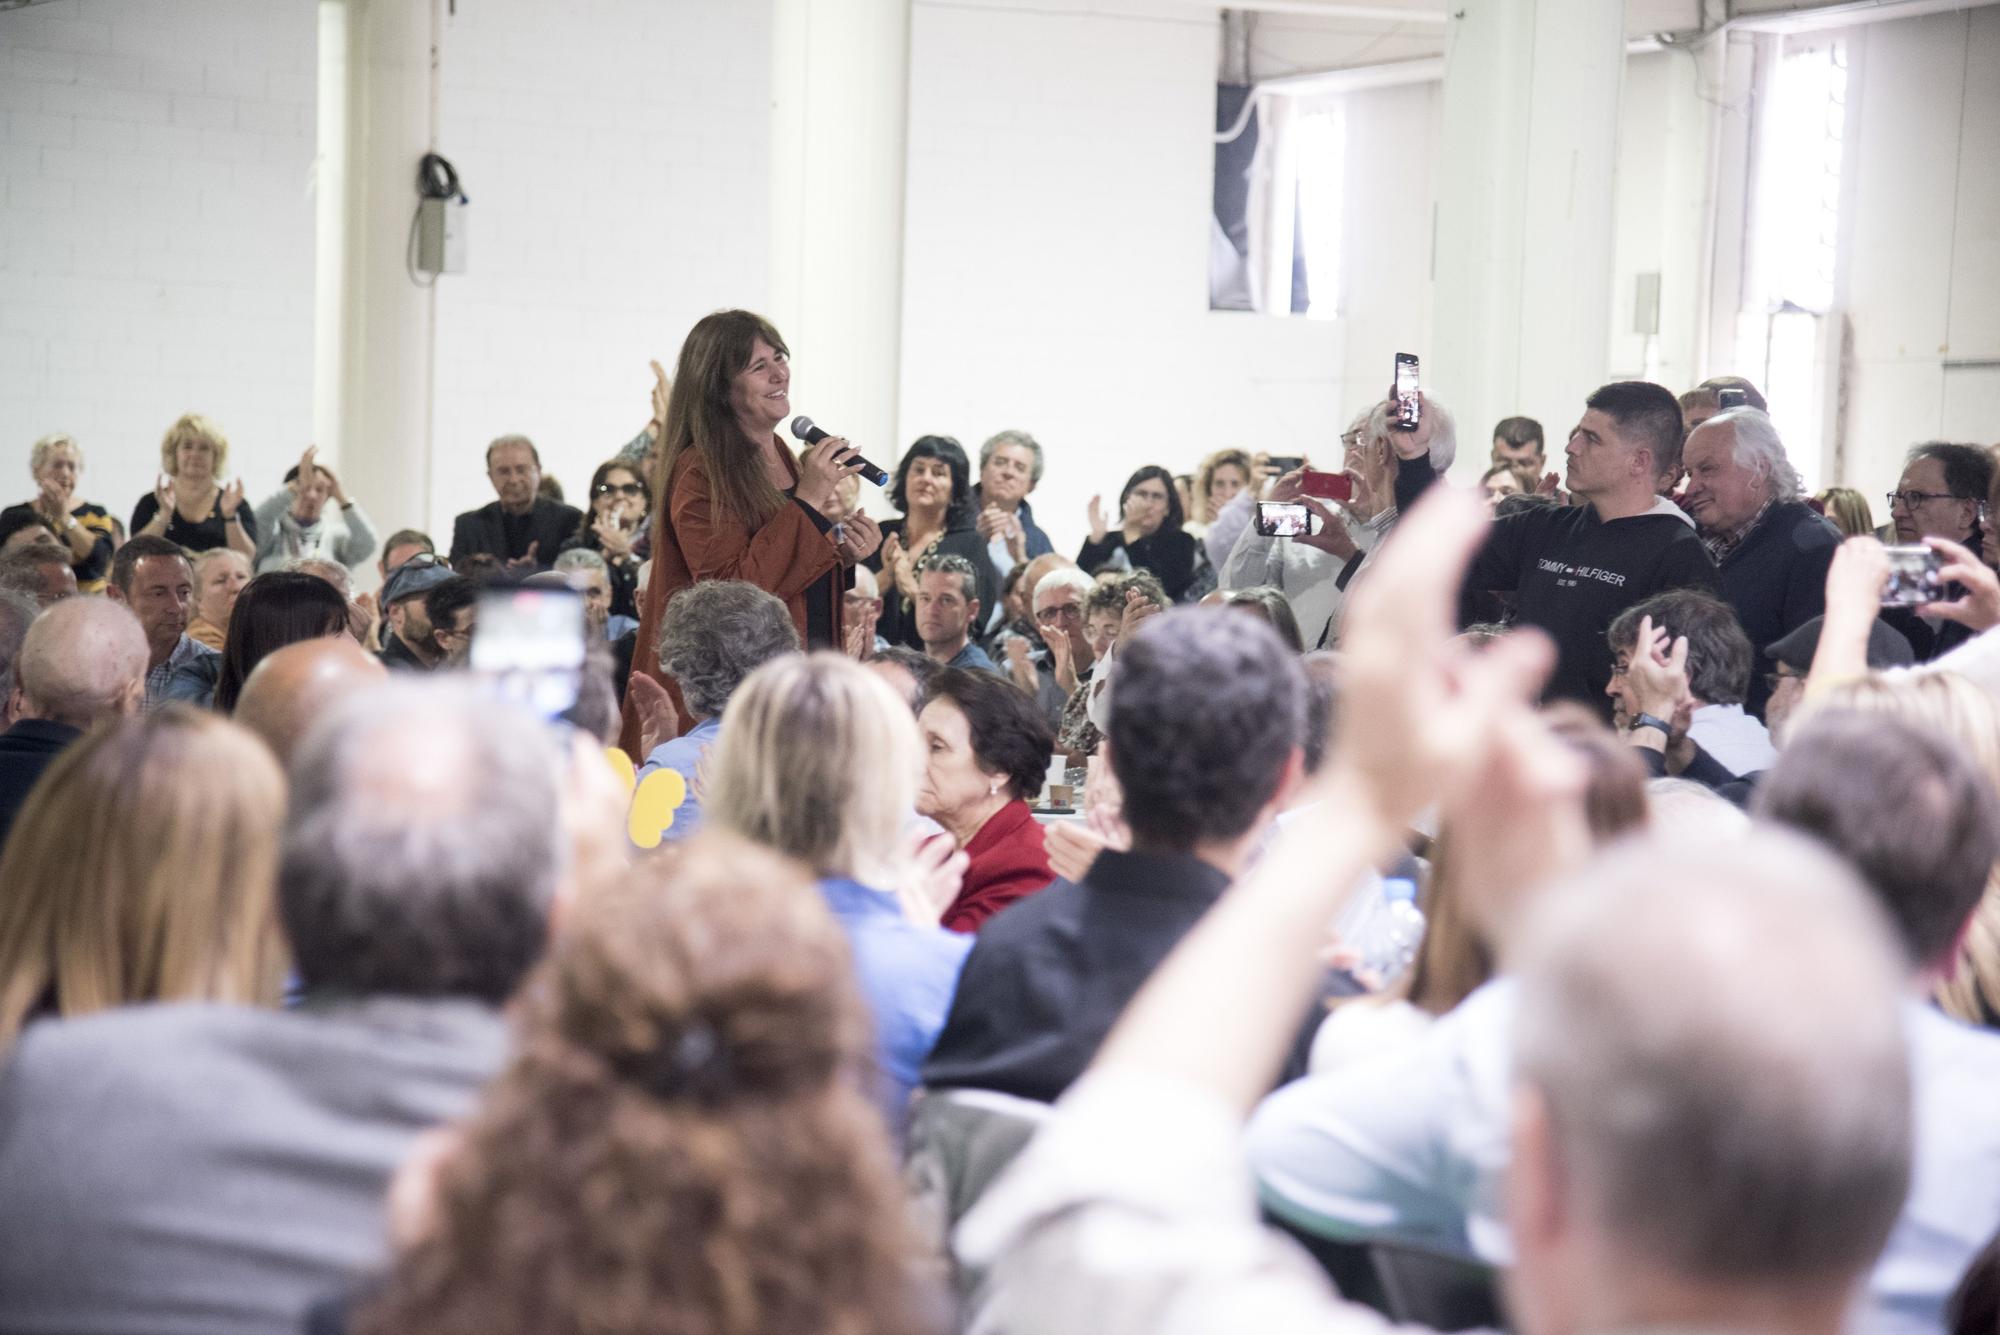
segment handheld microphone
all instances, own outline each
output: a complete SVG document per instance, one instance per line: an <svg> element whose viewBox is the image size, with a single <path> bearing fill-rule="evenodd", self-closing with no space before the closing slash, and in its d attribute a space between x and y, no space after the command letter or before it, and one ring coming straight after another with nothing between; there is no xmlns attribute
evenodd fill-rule
<svg viewBox="0 0 2000 1335"><path fill-rule="evenodd" d="M791 420L790 429L795 438L808 445L816 444L833 434L817 426L809 416L800 415ZM888 484L890 475L883 469L855 453L850 461L860 466L859 476L880 487Z"/></svg>

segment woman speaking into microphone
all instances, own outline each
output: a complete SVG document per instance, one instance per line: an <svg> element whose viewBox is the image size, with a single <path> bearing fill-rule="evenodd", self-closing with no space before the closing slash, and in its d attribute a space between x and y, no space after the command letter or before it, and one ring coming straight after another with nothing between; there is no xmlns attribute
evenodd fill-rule
<svg viewBox="0 0 2000 1335"><path fill-rule="evenodd" d="M827 436L795 459L776 432L789 413L789 350L771 323L749 311L729 310L707 315L694 326L682 345L668 403L653 489L655 500L651 567L634 658L634 683L641 673L673 690L662 678L655 651L662 609L674 593L699 581L725 579L750 582L784 601L807 648L842 648L842 598L850 567L876 552L882 536L874 520L856 512L836 527L825 514L836 507L836 485L862 468L854 449L842 438ZM638 760L640 708L627 706L624 742ZM628 702L658 695L637 683L628 689Z"/></svg>

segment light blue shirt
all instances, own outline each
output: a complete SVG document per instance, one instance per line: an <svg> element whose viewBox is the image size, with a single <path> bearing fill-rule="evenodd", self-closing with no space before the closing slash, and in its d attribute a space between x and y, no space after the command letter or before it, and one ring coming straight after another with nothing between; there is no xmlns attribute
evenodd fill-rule
<svg viewBox="0 0 2000 1335"><path fill-rule="evenodd" d="M854 957L858 982L875 1022L877 1053L883 1079L878 1092L892 1127L901 1132L911 1092L919 1081L921 1065L935 1044L953 1000L963 964L973 942L972 936L918 923L906 916L892 895L841 877L821 880L820 891L847 934Z"/></svg>
<svg viewBox="0 0 2000 1335"><path fill-rule="evenodd" d="M680 775L685 785L684 797L663 812L671 818L662 830L663 840L676 841L689 837L701 827L702 819L697 780L697 769L719 735L721 723L720 717L699 722L685 734L662 743L650 753L637 775L638 784L643 786L650 775L659 770L670 770Z"/></svg>
<svg viewBox="0 0 2000 1335"><path fill-rule="evenodd" d="M1434 1024L1423 1040L1402 1050L1292 1083L1267 1097L1248 1125L1247 1146L1262 1200L1273 1212L1312 1234L1346 1240L1392 1238L1502 1266L1512 1260L1500 1195L1508 1155L1511 1042L1517 990L1510 979L1489 982ZM1968 1264L2000 1225L2000 1036L1963 1025L1914 1000L1904 1006L1914 1091L1914 1162L1910 1195L1871 1278L1859 1326L1872 1334L1933 1335L1944 1327L1944 1304Z"/></svg>

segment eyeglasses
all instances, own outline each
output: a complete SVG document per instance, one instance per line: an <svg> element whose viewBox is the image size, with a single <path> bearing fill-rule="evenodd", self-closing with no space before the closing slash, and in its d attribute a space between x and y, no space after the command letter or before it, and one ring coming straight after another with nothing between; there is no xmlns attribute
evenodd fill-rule
<svg viewBox="0 0 2000 1335"><path fill-rule="evenodd" d="M448 560L433 553L420 552L398 564L388 572L392 575L398 571L430 568L434 567L450 569L450 565Z"/></svg>
<svg viewBox="0 0 2000 1335"><path fill-rule="evenodd" d="M1074 621L1081 617L1081 608L1073 603L1039 609L1035 614L1035 620L1039 623L1048 624L1060 621Z"/></svg>
<svg viewBox="0 0 2000 1335"><path fill-rule="evenodd" d="M1783 682L1790 681L1801 681L1806 680L1802 674L1790 672L1776 671L1764 674L1764 680L1770 693L1775 695Z"/></svg>
<svg viewBox="0 0 2000 1335"><path fill-rule="evenodd" d="M1962 499L1947 493L1929 493L1914 491L1894 492L1887 493L1887 500L1892 510L1899 502L1908 510L1913 510L1931 501Z"/></svg>
<svg viewBox="0 0 2000 1335"><path fill-rule="evenodd" d="M645 488L639 483L627 483L621 484L603 483L595 487L593 494L599 496L615 494L636 498L645 496Z"/></svg>

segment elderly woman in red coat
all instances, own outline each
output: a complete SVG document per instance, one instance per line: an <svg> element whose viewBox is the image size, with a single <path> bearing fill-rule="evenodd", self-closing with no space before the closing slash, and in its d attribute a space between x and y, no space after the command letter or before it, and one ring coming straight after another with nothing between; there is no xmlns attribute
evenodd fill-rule
<svg viewBox="0 0 2000 1335"><path fill-rule="evenodd" d="M784 600L807 649L842 649L841 601L853 565L876 552L881 530L866 514L846 515L838 526L827 515L838 511L837 486L862 467L847 440L829 437L796 458L776 434L789 412L790 351L771 323L749 311L729 310L707 315L691 330L682 347L668 402L653 492L652 568L643 603L638 645L657 645L661 612L674 593L698 581L724 579L750 582ZM637 758L645 688L629 693L623 744ZM633 672L666 686L653 653L636 653ZM692 721L680 710L682 731Z"/></svg>
<svg viewBox="0 0 2000 1335"><path fill-rule="evenodd" d="M1012 683L985 671L952 669L933 677L919 723L928 756L917 799L918 812L939 822L970 859L958 895L944 911L941 922L948 929L970 933L1014 901L1047 887L1054 878L1044 846L1043 832L1027 803L1039 791L1054 747L1053 731L1033 700Z"/></svg>

